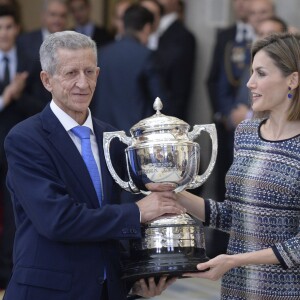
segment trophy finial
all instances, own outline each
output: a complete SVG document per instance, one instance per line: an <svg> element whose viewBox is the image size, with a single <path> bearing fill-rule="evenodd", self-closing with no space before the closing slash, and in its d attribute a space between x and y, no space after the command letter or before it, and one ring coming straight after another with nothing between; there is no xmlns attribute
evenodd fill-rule
<svg viewBox="0 0 300 300"><path fill-rule="evenodd" d="M156 114L161 114L160 110L162 110L163 106L161 99L158 97L157 97L154 102L153 107L155 111L156 109Z"/></svg>

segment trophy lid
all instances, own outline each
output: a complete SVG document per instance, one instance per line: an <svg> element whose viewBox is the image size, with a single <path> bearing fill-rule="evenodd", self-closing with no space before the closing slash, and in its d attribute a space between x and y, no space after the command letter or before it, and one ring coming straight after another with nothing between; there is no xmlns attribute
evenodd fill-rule
<svg viewBox="0 0 300 300"><path fill-rule="evenodd" d="M165 130L169 130L178 129L183 132L187 132L191 126L189 124L178 118L172 116L168 116L161 113L163 106L161 99L157 97L154 102L153 107L156 113L150 117L144 119L140 121L136 124L130 129L130 133L134 136L139 136L143 133L149 133L154 131Z"/></svg>

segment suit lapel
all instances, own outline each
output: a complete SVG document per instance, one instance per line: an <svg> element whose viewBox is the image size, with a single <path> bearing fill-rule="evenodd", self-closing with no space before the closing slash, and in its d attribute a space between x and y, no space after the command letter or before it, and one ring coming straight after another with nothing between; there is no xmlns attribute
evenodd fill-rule
<svg viewBox="0 0 300 300"><path fill-rule="evenodd" d="M84 189L89 200L93 207L99 207L98 198L88 171L84 162L81 156L73 142L59 121L50 109L50 105L47 105L41 114L42 118L43 124L44 129L49 132L48 139L52 143L53 147L57 150L61 157L67 164L73 172L75 177L77 178L81 185L82 189Z"/></svg>

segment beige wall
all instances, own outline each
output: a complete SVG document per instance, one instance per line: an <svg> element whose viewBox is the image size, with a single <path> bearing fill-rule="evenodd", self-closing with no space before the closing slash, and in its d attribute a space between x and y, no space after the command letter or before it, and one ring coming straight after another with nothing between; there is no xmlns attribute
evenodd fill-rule
<svg viewBox="0 0 300 300"><path fill-rule="evenodd" d="M41 0L19 0L20 6L21 4L22 14L22 18L23 26L25 30L31 30L40 27L40 14L41 8L43 1ZM93 7L92 12L92 19L98 24L103 24L103 6L104 8L103 0L91 0L92 6ZM70 27L72 24L71 18L69 22Z"/></svg>

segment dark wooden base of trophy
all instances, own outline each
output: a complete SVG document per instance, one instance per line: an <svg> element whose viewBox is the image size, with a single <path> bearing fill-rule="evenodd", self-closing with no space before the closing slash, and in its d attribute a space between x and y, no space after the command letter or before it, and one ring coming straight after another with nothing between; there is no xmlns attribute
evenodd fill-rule
<svg viewBox="0 0 300 300"><path fill-rule="evenodd" d="M123 279L128 282L132 283L142 278L154 277L156 282L157 282L162 275L167 275L169 278L174 277L183 278L181 274L193 272L200 272L196 267L198 263L208 261L208 258L205 253L205 249L194 248L190 247L183 247L185 248L161 249L151 249L139 251L135 253L132 253L130 259L124 261L123 268Z"/></svg>

